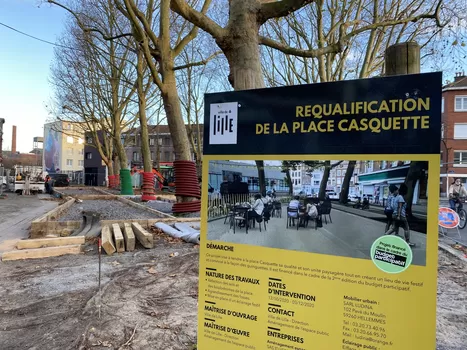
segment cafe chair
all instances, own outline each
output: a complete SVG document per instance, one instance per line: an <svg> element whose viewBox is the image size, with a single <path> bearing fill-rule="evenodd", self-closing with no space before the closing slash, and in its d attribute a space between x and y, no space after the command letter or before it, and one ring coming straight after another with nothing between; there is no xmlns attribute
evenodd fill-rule
<svg viewBox="0 0 467 350"><path fill-rule="evenodd" d="M289 228L289 226L295 225L295 219L297 219L297 226L298 224L299 212L298 208L287 207L287 215L286 228Z"/></svg>

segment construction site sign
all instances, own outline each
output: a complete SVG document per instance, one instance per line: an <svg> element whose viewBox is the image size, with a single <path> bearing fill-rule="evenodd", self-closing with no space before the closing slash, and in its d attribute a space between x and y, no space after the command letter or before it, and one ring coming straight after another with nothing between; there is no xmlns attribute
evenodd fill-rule
<svg viewBox="0 0 467 350"><path fill-rule="evenodd" d="M211 94L205 95L203 182L199 292L198 348L203 349L395 349L434 349L436 345L436 314L437 258L441 109L441 73L412 75Z"/></svg>

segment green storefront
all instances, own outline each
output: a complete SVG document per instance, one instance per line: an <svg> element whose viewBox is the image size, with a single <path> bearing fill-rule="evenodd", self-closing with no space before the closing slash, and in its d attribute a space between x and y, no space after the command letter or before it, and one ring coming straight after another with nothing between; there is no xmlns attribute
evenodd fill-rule
<svg viewBox="0 0 467 350"><path fill-rule="evenodd" d="M389 185L394 184L398 186L404 182L409 170L410 165L406 165L377 171L369 173L358 175L358 189L361 195L369 196L374 200L379 195L380 204L383 205L389 194ZM417 182L414 192L413 204L418 203L420 198L426 198L427 193L426 188L426 176L423 176L422 180Z"/></svg>

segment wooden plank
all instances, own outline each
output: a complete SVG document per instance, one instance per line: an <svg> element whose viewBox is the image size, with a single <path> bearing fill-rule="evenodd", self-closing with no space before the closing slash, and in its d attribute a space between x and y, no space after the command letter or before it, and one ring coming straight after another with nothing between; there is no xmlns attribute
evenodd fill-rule
<svg viewBox="0 0 467 350"><path fill-rule="evenodd" d="M47 247L74 245L85 244L85 236L76 236L74 237L49 238L34 239L22 240L18 241L17 246L16 244L17 249L29 249Z"/></svg>
<svg viewBox="0 0 467 350"><path fill-rule="evenodd" d="M115 246L113 242L112 235L109 226L105 226L102 228L101 235L102 243L102 247L108 255L111 255L116 251Z"/></svg>
<svg viewBox="0 0 467 350"><path fill-rule="evenodd" d="M142 227L139 223L133 221L132 226L133 230L136 237L141 244L146 248L153 248L153 236Z"/></svg>
<svg viewBox="0 0 467 350"><path fill-rule="evenodd" d="M123 234L125 241L126 250L129 251L133 251L135 248L135 236L132 227L130 223L124 223L124 229Z"/></svg>
<svg viewBox="0 0 467 350"><path fill-rule="evenodd" d="M125 247L123 235L119 225L117 224L113 224L112 226L115 243L116 249L118 253L124 252L125 251Z"/></svg>
<svg viewBox="0 0 467 350"><path fill-rule="evenodd" d="M17 250L3 253L2 257L2 261L29 259L47 258L48 257L60 256L70 254L80 254L82 251L82 245L65 245L67 246L50 247L33 249Z"/></svg>

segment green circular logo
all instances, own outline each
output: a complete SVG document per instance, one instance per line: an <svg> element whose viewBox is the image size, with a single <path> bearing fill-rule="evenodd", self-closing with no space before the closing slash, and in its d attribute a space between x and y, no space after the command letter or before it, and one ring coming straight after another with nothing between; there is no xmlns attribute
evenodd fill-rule
<svg viewBox="0 0 467 350"><path fill-rule="evenodd" d="M371 258L375 265L381 270L387 273L399 273L404 271L411 265L413 254L409 245L401 237L390 235L385 235L375 240L371 248Z"/></svg>

